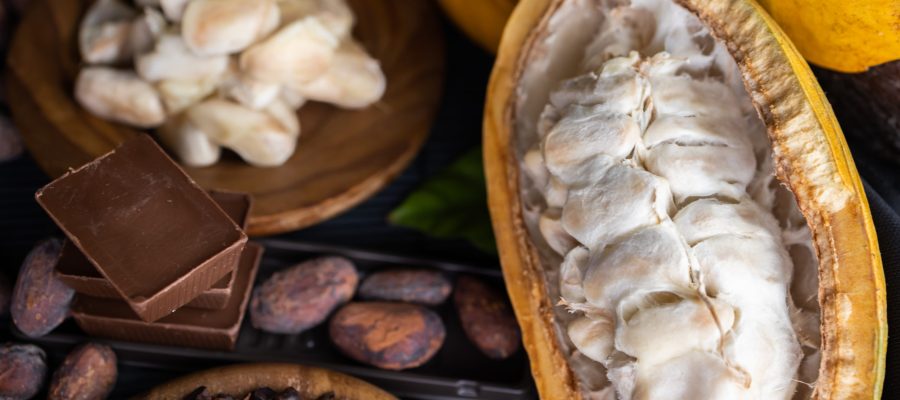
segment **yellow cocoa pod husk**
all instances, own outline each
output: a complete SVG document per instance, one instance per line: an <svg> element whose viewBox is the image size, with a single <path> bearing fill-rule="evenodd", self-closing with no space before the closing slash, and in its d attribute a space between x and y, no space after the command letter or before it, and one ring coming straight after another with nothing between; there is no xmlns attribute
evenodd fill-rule
<svg viewBox="0 0 900 400"><path fill-rule="evenodd" d="M900 3L896 0L758 0L759 4L764 8L780 26L808 61L824 68L842 72L862 72L873 66L894 60L900 59Z"/></svg>

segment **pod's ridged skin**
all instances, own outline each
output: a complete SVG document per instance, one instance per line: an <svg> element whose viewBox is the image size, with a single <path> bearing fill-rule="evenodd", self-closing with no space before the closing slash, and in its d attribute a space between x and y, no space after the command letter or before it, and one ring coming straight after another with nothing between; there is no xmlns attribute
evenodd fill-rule
<svg viewBox="0 0 900 400"><path fill-rule="evenodd" d="M791 188L811 229L819 264L819 300L821 309L822 357L813 398L880 398L887 335L884 279L876 237L863 190L842 134L830 108L806 63L773 21L751 0L678 0L679 4L698 16L726 46L739 67L746 88L769 133L778 178ZM582 392L559 343L558 328L554 323L555 299L549 299L546 281L537 248L531 241L524 222L521 199L519 162L514 149L516 99L521 93L518 84L525 66L540 54L533 54L536 42L546 36L550 19L566 2L562 0L526 0L519 4L506 28L489 87L484 124L486 169L492 218L498 241L507 287L519 321L539 391L543 398L582 398Z"/></svg>

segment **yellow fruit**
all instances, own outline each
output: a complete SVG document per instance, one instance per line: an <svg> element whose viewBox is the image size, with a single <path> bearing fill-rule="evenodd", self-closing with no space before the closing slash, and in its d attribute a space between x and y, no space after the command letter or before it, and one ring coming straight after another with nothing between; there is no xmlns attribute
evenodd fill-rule
<svg viewBox="0 0 900 400"><path fill-rule="evenodd" d="M485 49L492 53L496 53L505 24L518 0L439 0L440 6L451 20L467 35Z"/></svg>
<svg viewBox="0 0 900 400"><path fill-rule="evenodd" d="M805 58L812 63L822 67L842 72L862 72L873 66L900 58L900 1L896 0L757 0L778 23Z"/></svg>

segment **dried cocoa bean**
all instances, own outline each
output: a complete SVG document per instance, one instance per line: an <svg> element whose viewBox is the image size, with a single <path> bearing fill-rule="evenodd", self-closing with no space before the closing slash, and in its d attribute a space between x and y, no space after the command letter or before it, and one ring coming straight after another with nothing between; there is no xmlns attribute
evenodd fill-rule
<svg viewBox="0 0 900 400"><path fill-rule="evenodd" d="M450 294L452 287L448 279L441 272L421 269L392 269L374 273L366 278L360 286L359 293L363 299L407 302L428 305L438 305L444 302Z"/></svg>
<svg viewBox="0 0 900 400"><path fill-rule="evenodd" d="M370 302L358 302L345 305L335 314L330 323L330 335L333 342L343 353L357 361L385 369L398 370L416 367L425 363L435 355L443 343L445 336L444 324L436 313L422 306L402 303Z"/></svg>
<svg viewBox="0 0 900 400"><path fill-rule="evenodd" d="M117 377L116 356L112 349L105 345L94 343L86 343L76 348L68 354L62 364L53 375L47 400L66 400L70 399L93 400L101 400L106 398L114 387Z"/></svg>
<svg viewBox="0 0 900 400"><path fill-rule="evenodd" d="M8 343L0 348L0 399L17 400L30 399L38 393L46 376L47 370L44 351L33 345Z"/></svg>
<svg viewBox="0 0 900 400"><path fill-rule="evenodd" d="M468 338L487 356L494 359L503 359L509 357L519 348L521 341L521 335L519 327L505 296L478 279L472 277L464 276L457 280L454 296L454 302L457 309L462 326Z"/></svg>
<svg viewBox="0 0 900 400"><path fill-rule="evenodd" d="M354 295L359 279L356 269L350 260L340 257L323 257L304 262L276 273L255 289L250 307L250 315L253 326L268 332L288 334L296 334L311 328L323 322L336 307L350 300Z"/></svg>
<svg viewBox="0 0 900 400"><path fill-rule="evenodd" d="M39 243L28 255L22 265L13 292L11 304L11 313L13 321L17 328L29 337L41 337L52 330L65 320L68 315L69 307L74 296L74 291L56 278L53 271L60 256L61 248L61 242L56 239L49 239Z"/></svg>

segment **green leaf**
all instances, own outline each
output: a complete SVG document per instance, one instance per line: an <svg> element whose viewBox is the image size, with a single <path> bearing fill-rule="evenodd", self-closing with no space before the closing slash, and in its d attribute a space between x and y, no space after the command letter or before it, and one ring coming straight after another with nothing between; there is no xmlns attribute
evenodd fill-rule
<svg viewBox="0 0 900 400"><path fill-rule="evenodd" d="M445 169L425 182L405 199L387 218L393 224L418 230L428 235L440 238L464 238L480 249L492 254L497 253L487 205L487 196L482 157L482 150L480 146L467 152Z"/></svg>

